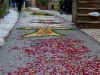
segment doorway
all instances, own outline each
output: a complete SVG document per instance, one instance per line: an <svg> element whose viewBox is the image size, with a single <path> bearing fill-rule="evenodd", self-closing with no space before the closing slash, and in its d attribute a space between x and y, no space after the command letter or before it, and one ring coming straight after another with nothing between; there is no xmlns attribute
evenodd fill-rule
<svg viewBox="0 0 100 75"><path fill-rule="evenodd" d="M51 8L54 9L54 5L53 4Z"/></svg>

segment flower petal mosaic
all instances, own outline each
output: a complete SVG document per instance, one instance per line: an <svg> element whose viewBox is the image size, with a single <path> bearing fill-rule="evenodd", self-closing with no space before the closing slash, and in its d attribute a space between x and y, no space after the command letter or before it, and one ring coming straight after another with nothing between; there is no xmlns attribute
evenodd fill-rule
<svg viewBox="0 0 100 75"><path fill-rule="evenodd" d="M99 53L100 55L100 50L94 50L90 49L87 45L87 41L78 38L64 36L60 36L63 35L54 31L57 30L65 30L66 32L71 30L75 31L74 27L71 26L71 24L68 24L63 20L57 17L53 16L47 16L41 15L43 16L34 15L30 14L31 11L25 15L21 14L22 18L19 19L14 31L10 34L13 35L8 37L9 39L7 44L0 49L1 53L0 51L0 75L100 75L100 58ZM29 38L22 38L24 37L28 37ZM40 36L45 36L41 38ZM44 37L46 36L51 36L49 37ZM39 37L34 37L34 36L38 36ZM42 21L41 22L41 23L38 22ZM52 37L55 36L57 37ZM51 22L52 20L52 24ZM22 35L23 37L21 37ZM58 37L59 36L61 37ZM2 54L3 53L5 54ZM3 58L5 59L2 59Z"/></svg>

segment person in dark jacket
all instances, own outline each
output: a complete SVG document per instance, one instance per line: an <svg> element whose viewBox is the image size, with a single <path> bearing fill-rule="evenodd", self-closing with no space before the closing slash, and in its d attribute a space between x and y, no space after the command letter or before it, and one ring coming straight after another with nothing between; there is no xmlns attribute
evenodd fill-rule
<svg viewBox="0 0 100 75"><path fill-rule="evenodd" d="M18 11L21 11L23 3L24 3L24 0L17 0L18 6L17 4Z"/></svg>
<svg viewBox="0 0 100 75"><path fill-rule="evenodd" d="M68 14L72 14L72 0L67 0L68 2Z"/></svg>
<svg viewBox="0 0 100 75"><path fill-rule="evenodd" d="M65 0L63 0L61 7L61 10L66 14L68 10L68 2Z"/></svg>
<svg viewBox="0 0 100 75"><path fill-rule="evenodd" d="M64 13L70 15L68 14L72 14L72 0L64 0L62 3L62 4L61 8Z"/></svg>

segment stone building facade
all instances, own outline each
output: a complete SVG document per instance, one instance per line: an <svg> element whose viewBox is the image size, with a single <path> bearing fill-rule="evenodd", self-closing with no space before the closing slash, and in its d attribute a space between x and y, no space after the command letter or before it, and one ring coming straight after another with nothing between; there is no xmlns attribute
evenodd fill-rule
<svg viewBox="0 0 100 75"><path fill-rule="evenodd" d="M58 10L58 0L49 0L48 7L49 10Z"/></svg>
<svg viewBox="0 0 100 75"><path fill-rule="evenodd" d="M58 8L58 0L49 0L48 7L49 10L57 10ZM35 0L31 0L31 6L34 7L35 7Z"/></svg>
<svg viewBox="0 0 100 75"><path fill-rule="evenodd" d="M31 6L34 7L35 7L35 0L30 0L31 2Z"/></svg>

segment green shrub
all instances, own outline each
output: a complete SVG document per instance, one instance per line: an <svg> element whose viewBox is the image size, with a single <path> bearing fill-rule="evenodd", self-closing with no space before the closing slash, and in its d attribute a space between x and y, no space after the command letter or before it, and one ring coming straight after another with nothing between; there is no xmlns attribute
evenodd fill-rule
<svg viewBox="0 0 100 75"><path fill-rule="evenodd" d="M4 0L3 5L4 3L4 9L8 9L7 8L8 5L7 0Z"/></svg>
<svg viewBox="0 0 100 75"><path fill-rule="evenodd" d="M61 10L62 0L58 0L58 5L59 11L58 9L59 12L63 10Z"/></svg>
<svg viewBox="0 0 100 75"><path fill-rule="evenodd" d="M7 8L8 5L7 0L2 0L3 5L4 6L0 7L0 16L4 15L7 9Z"/></svg>
<svg viewBox="0 0 100 75"><path fill-rule="evenodd" d="M4 14L5 13L5 9L4 8L0 8L0 16Z"/></svg>

